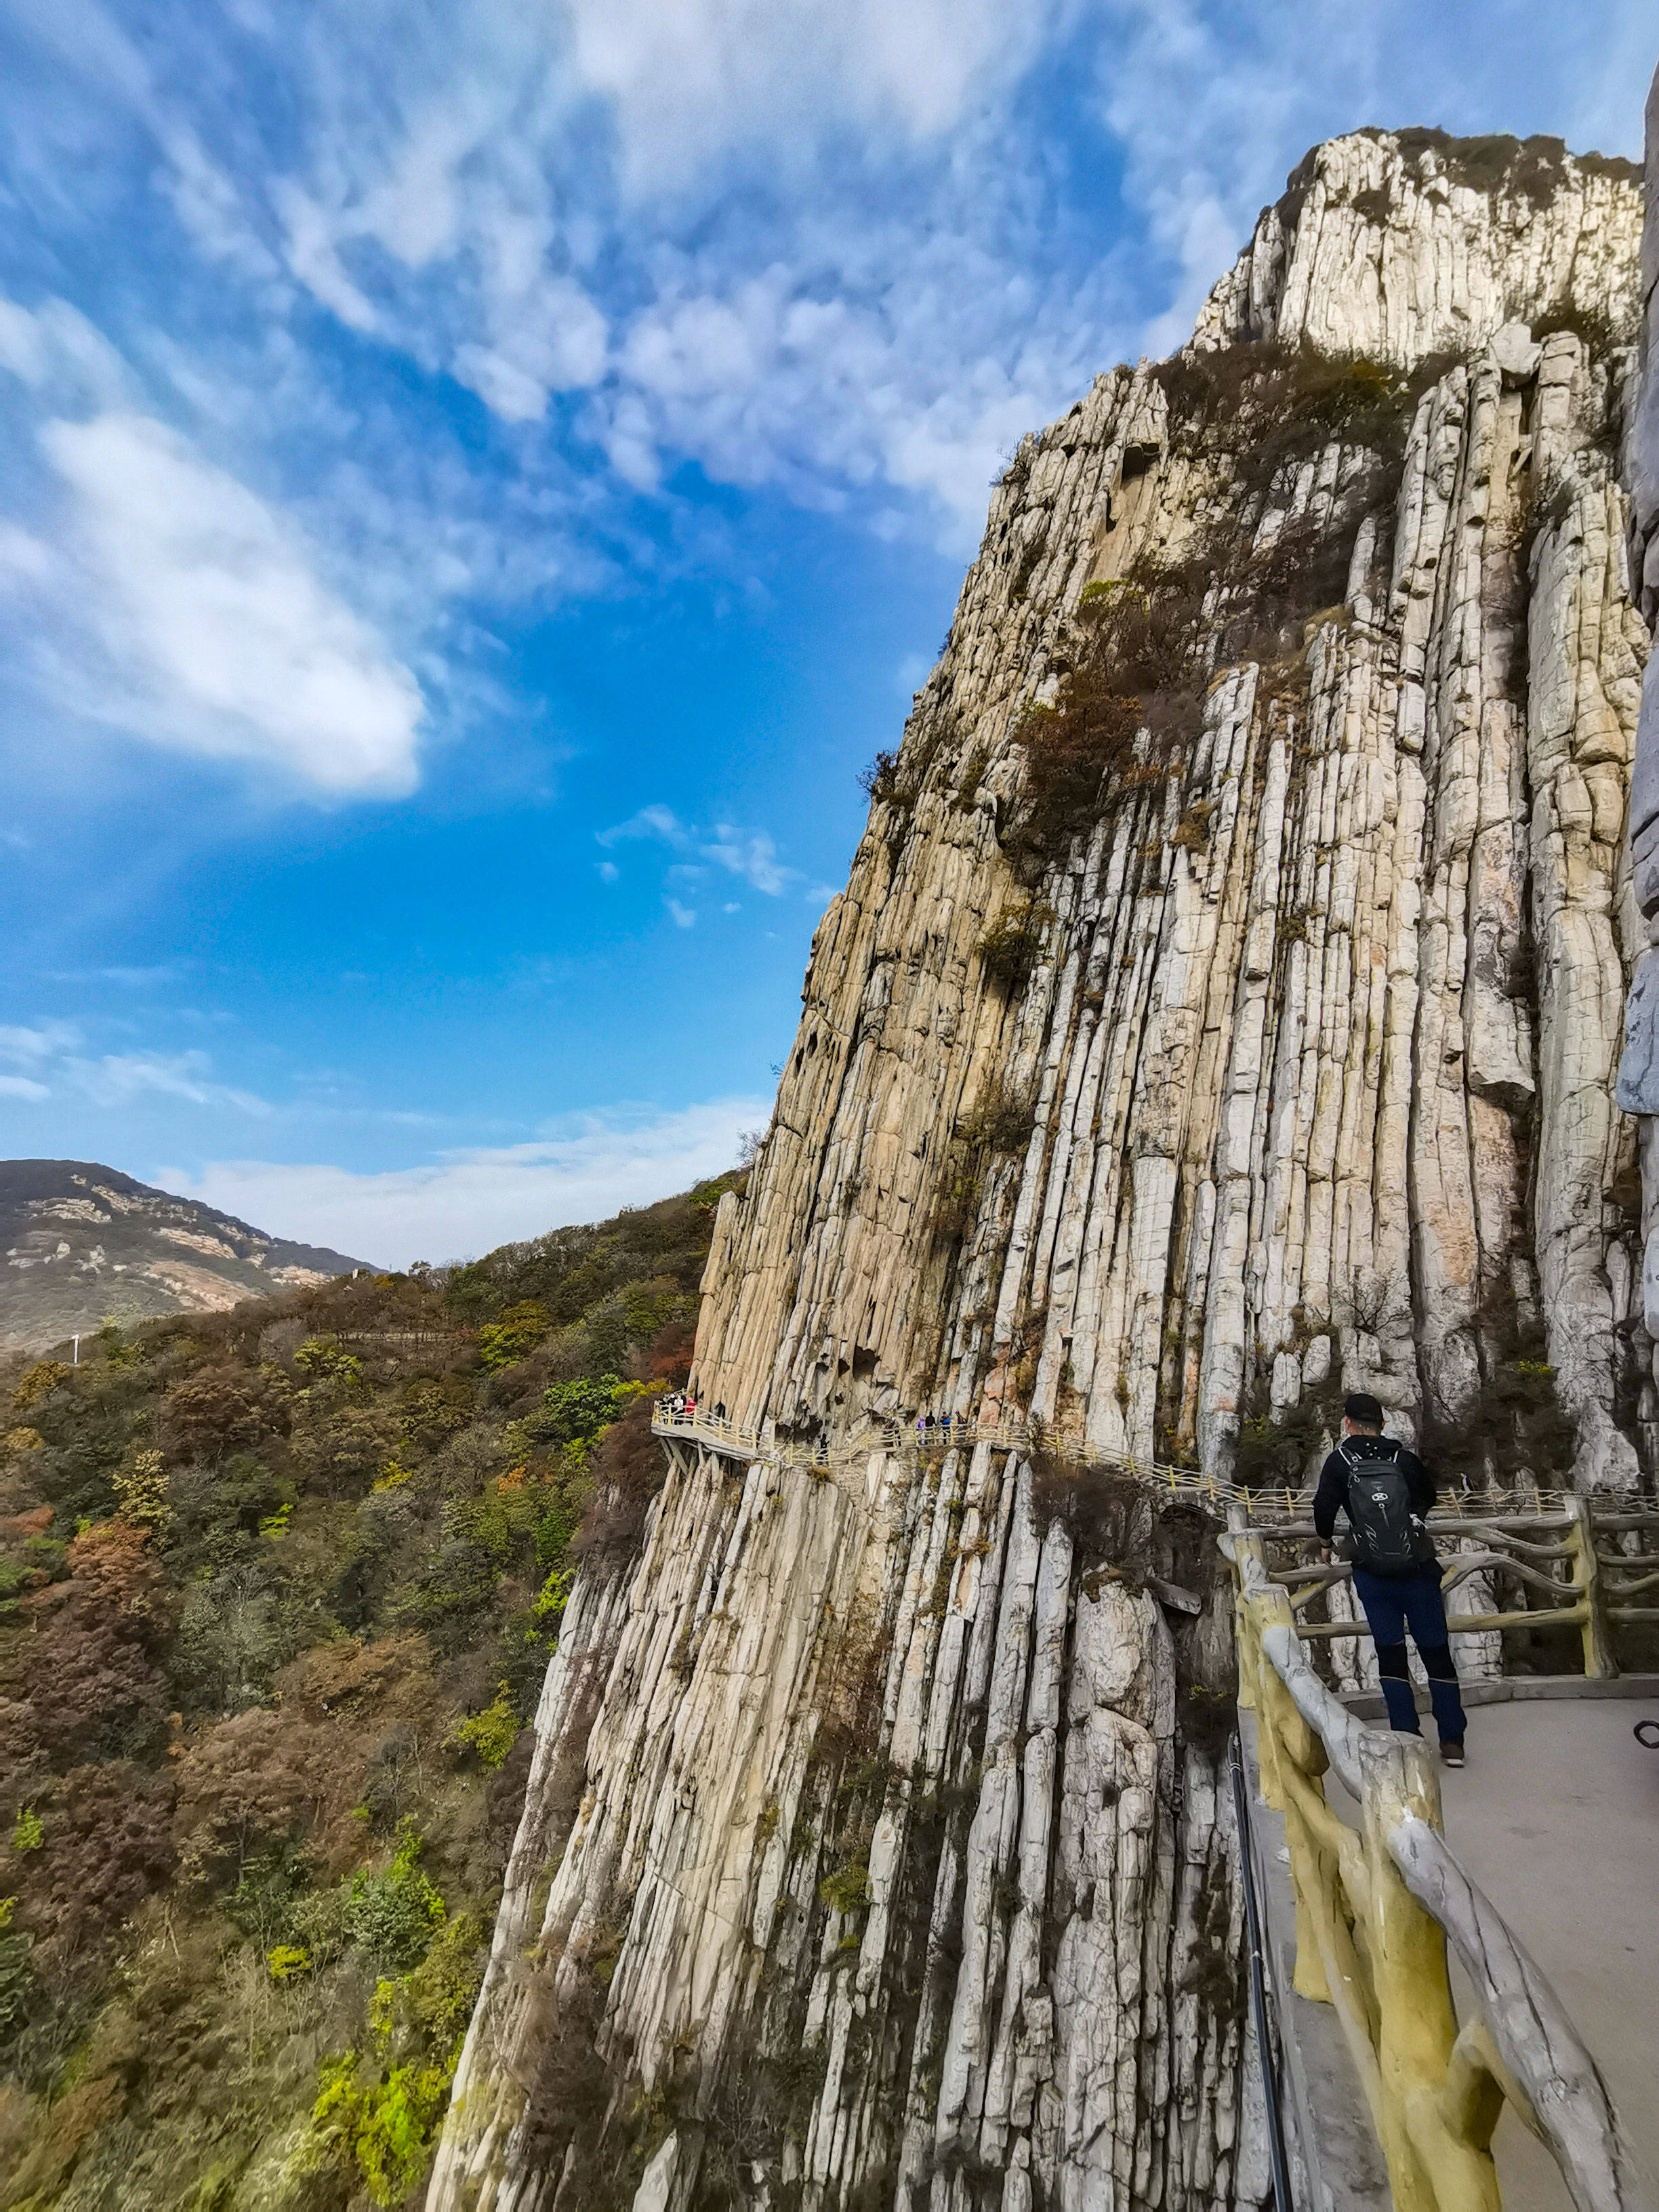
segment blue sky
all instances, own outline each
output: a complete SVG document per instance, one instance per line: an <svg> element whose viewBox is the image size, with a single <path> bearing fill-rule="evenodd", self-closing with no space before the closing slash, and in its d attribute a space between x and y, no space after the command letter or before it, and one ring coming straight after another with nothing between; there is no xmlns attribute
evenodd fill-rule
<svg viewBox="0 0 1659 2212"><path fill-rule="evenodd" d="M1577 147L1633 153L1659 31L1638 4L1163 0L0 0L0 1152L94 1158L294 1234L389 1262L448 1256L660 1194L729 1162L740 1129L761 1124L793 1030L809 938L862 827L857 770L895 736L946 626L999 459L1117 359L1168 350L1309 143L1366 121L1559 133Z"/></svg>

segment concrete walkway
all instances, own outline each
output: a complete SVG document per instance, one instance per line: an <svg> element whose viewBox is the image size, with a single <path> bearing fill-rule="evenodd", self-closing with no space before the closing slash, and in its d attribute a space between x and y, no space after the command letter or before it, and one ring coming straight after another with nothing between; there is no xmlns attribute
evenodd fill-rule
<svg viewBox="0 0 1659 2212"><path fill-rule="evenodd" d="M1638 1745L1632 1730L1640 1719L1659 1719L1659 1696L1646 1694L1651 1676L1632 1682L1520 1681L1467 1685L1468 1765L1462 1771L1440 1770L1445 1833L1458 1858L1540 1966L1599 2065L1633 2148L1648 2175L1650 2202L1659 2206L1659 1753ZM1571 2202L1552 2154L1507 2108L1493 2140L1504 2212L1572 2212ZM1454 1949L1448 1951L1460 2019L1477 2011ZM1326 1777L1327 1798L1345 1820L1356 1824L1358 1809L1333 1774ZM1382 1724L1378 1698L1353 1701L1373 1726ZM1424 1712L1425 1738L1434 1743L1433 1723Z"/></svg>
<svg viewBox="0 0 1659 2212"><path fill-rule="evenodd" d="M1659 1719L1659 1698L1571 1697L1471 1707L1467 1769L1442 1773L1446 1836L1460 1860L1534 1954L1597 2061L1635 2150L1651 2178L1659 2177L1659 1753L1638 1746L1631 1731L1638 1719ZM1507 2112L1495 2142L1505 2212L1566 2212L1570 2203L1551 2155Z"/></svg>

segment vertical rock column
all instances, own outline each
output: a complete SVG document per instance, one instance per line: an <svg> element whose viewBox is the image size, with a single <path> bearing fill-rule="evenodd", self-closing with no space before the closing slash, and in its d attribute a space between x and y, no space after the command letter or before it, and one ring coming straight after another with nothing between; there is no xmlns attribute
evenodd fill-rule
<svg viewBox="0 0 1659 2212"><path fill-rule="evenodd" d="M1618 1104L1640 1119L1644 1237L1643 1302L1645 1327L1655 1341L1655 1382L1659 1384L1659 653L1647 663L1628 809L1633 897L1647 929L1648 946L1638 963L1627 1001L1625 1048L1618 1081ZM1630 577L1632 599L1650 630L1659 625L1659 71L1656 75L1646 106L1646 205L1640 264L1644 304L1640 350L1640 388L1626 453L1630 503ZM1651 1392L1644 1396L1643 1418L1652 1421L1659 1413Z"/></svg>

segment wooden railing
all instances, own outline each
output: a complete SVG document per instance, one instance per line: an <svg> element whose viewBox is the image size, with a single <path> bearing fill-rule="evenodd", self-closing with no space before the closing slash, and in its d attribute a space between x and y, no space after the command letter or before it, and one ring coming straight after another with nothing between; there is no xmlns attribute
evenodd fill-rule
<svg viewBox="0 0 1659 2212"><path fill-rule="evenodd" d="M653 1417L653 1431L662 1437L697 1443L714 1451L825 1474L862 1465L874 1451L907 1458L987 1443L998 1449L1030 1450L1046 1445L1141 1481L1157 1492L1207 1505L1219 1516L1233 1502L1261 1503L1261 1495L1195 1470L1077 1446L1076 1441L1044 1429L1041 1424L1018 1414L983 1419L957 1417L928 1425L869 1419L831 1439L822 1435L805 1442L779 1437L765 1430L740 1425L702 1408L677 1413L660 1406ZM1308 1508L1304 1492L1283 1492L1286 1510ZM1275 1491L1268 1504L1275 1505L1282 1494Z"/></svg>
<svg viewBox="0 0 1659 2212"><path fill-rule="evenodd" d="M1659 1619L1659 1607L1632 1603L1631 1599L1659 1583L1659 1510L1619 1500L1600 1502L1571 1493L1542 1493L1528 1506L1468 1492L1431 1516L1429 1525L1442 1553L1443 1593L1448 1596L1475 1577L1516 1584L1519 1604L1481 1613L1448 1613L1448 1629L1455 1637L1560 1627L1577 1632L1587 1677L1617 1675L1614 1630ZM1370 1629L1356 1604L1351 1619L1309 1620L1309 1607L1339 1587L1352 1584L1351 1563L1308 1556L1321 1542L1310 1519L1261 1516L1253 1502L1247 1523L1263 1540L1266 1571L1287 1594L1297 1632L1306 1644L1369 1638ZM1649 1548L1628 1551L1614 1548L1621 1541Z"/></svg>
<svg viewBox="0 0 1659 2212"><path fill-rule="evenodd" d="M1455 1636L1554 1626L1575 1628L1582 1638L1585 1674L1597 1677L1615 1673L1598 1553L1588 1504L1570 1494L1553 1505L1523 1513L1442 1511L1431 1516L1431 1527L1443 1553L1448 1539L1458 1544L1443 1557L1443 1594L1448 1595L1472 1577L1503 1576L1546 1600L1544 1604L1476 1613L1449 1613L1448 1626ZM1356 1607L1354 1618L1313 1621L1304 1616L1312 1601L1353 1579L1350 1562L1322 1559L1313 1563L1269 1565L1270 1577L1286 1591L1297 1632L1305 1643L1368 1638L1370 1631ZM1293 1521L1275 1523L1261 1532L1276 1552L1304 1547L1318 1541L1313 1523Z"/></svg>
<svg viewBox="0 0 1659 2212"><path fill-rule="evenodd" d="M1269 1572L1264 1553L1271 1533L1249 1527L1237 1507L1224 1545L1235 1567L1241 1705L1255 1712L1261 1794L1285 1819L1296 1911L1295 1990L1334 2007L1385 2158L1396 2212L1498 2212L1492 2136L1506 2101L1553 2151L1579 2212L1636 2212L1647 2203L1599 2070L1540 1969L1451 1851L1443 1832L1437 1770L1419 1740L1364 1727L1317 1677L1301 1644L1290 1589ZM1475 1993L1477 2015L1458 2022L1447 1965L1446 1938L1455 1945ZM1358 1803L1358 1826L1346 1822L1327 1801L1322 1778L1328 1768ZM1559 1548L1577 1571L1571 1587L1587 1591L1589 1549Z"/></svg>

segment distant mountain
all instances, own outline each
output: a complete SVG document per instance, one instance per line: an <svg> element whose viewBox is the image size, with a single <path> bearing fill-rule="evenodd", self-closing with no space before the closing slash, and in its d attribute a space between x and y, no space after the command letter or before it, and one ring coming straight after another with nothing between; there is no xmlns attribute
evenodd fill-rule
<svg viewBox="0 0 1659 2212"><path fill-rule="evenodd" d="M222 1310L246 1297L321 1282L363 1264L339 1253L276 1238L196 1201L175 1197L100 1164L76 1161L0 1160L0 1353L48 1349L76 1334L89 1334L108 1317L125 1325L170 1312Z"/></svg>

